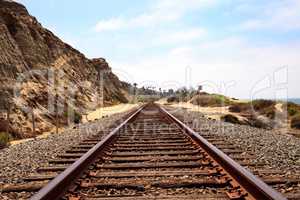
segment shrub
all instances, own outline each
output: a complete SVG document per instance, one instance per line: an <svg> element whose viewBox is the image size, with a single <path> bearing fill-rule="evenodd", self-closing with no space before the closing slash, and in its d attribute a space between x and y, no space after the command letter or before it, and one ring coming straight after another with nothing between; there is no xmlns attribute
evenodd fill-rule
<svg viewBox="0 0 300 200"><path fill-rule="evenodd" d="M296 129L300 129L300 115L296 115L298 116L293 117L291 121L291 127Z"/></svg>
<svg viewBox="0 0 300 200"><path fill-rule="evenodd" d="M231 101L227 98L221 95L217 95L213 94L211 95L198 95L194 97L193 98L191 101L192 104L201 106L206 107L219 107L228 105L230 102Z"/></svg>
<svg viewBox="0 0 300 200"><path fill-rule="evenodd" d="M78 112L75 110L72 111L74 114L73 122L76 124L79 124L80 123L82 119L82 115ZM65 112L64 113L64 117L67 119L69 116L67 111Z"/></svg>
<svg viewBox="0 0 300 200"><path fill-rule="evenodd" d="M271 100L258 99L260 100L255 100L251 102L252 105L255 110L260 110L271 107L275 106L276 102Z"/></svg>
<svg viewBox="0 0 300 200"><path fill-rule="evenodd" d="M300 106L297 104L291 102L287 102L289 103L285 104L285 106L290 117L292 117L296 115L300 114Z"/></svg>
<svg viewBox="0 0 300 200"><path fill-rule="evenodd" d="M137 94L136 99L132 99L132 103L140 102L141 103L149 103L157 101L161 98L160 97L155 95L138 95Z"/></svg>
<svg viewBox="0 0 300 200"><path fill-rule="evenodd" d="M179 97L175 96L172 96L167 98L167 102L170 103L179 102Z"/></svg>
<svg viewBox="0 0 300 200"><path fill-rule="evenodd" d="M0 148L6 147L9 142L9 140L10 142L12 138L11 135L5 132L0 132Z"/></svg>
<svg viewBox="0 0 300 200"><path fill-rule="evenodd" d="M11 126L11 124L7 124L9 123L5 120L0 120L0 132L8 132L10 136L17 139L21 139L23 138L21 132L14 127Z"/></svg>
<svg viewBox="0 0 300 200"><path fill-rule="evenodd" d="M239 113L241 112L250 110L250 105L246 103L238 103L231 105L229 108L229 110L230 112Z"/></svg>
<svg viewBox="0 0 300 200"><path fill-rule="evenodd" d="M0 120L0 132L6 132L8 129L8 124L7 120Z"/></svg>
<svg viewBox="0 0 300 200"><path fill-rule="evenodd" d="M82 116L79 112L75 111L74 114L74 122L75 124L79 124L81 122L82 118Z"/></svg>
<svg viewBox="0 0 300 200"><path fill-rule="evenodd" d="M254 100L254 101L246 103L236 103L229 107L229 111L232 112L239 112L237 113L244 112L252 113L254 112L258 112L259 114L267 116L269 118L273 119L275 116L276 110L275 108L276 102L271 100Z"/></svg>
<svg viewBox="0 0 300 200"><path fill-rule="evenodd" d="M276 111L274 107L268 107L270 108L265 108L267 109L263 110L262 114L263 114L269 118L272 119L274 119L276 114Z"/></svg>
<svg viewBox="0 0 300 200"><path fill-rule="evenodd" d="M243 124L236 116L229 114L222 116L221 119L222 121L231 123L236 124Z"/></svg>

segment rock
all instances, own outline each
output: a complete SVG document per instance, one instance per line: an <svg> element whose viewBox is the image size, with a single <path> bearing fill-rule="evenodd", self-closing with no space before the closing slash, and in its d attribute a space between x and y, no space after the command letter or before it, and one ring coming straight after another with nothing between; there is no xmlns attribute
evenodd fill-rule
<svg viewBox="0 0 300 200"><path fill-rule="evenodd" d="M105 59L101 58L95 59L88 59L81 53L61 40L51 32L41 26L37 19L30 15L25 7L19 3L12 1L8 1L0 0L0 97L1 105L7 104L11 106L13 110L11 114L11 119L16 119L22 124L31 125L31 115L27 116L30 109L35 109L37 119L44 123L35 124L38 126L45 124L47 129L53 127L54 121L53 116L55 115L48 105L50 100L55 98L53 92L54 80L48 80L54 70L59 70L59 75L55 80L62 91L58 91L58 101L59 107L62 111L60 123L64 124L67 120L64 114L66 107L69 106L81 113L83 109L91 109L99 106L97 99L99 95L96 93L102 89L104 97L104 104L111 104L121 102L127 102L126 95L127 85L122 82L112 73L111 69ZM41 73L35 73L30 75L19 83L21 84L16 88L20 75L28 73L31 70L37 70ZM31 131L25 127L23 129L30 132L23 132L24 137L31 136ZM13 96L13 90L19 91L20 96ZM100 80L103 80L103 84L99 84Z"/></svg>

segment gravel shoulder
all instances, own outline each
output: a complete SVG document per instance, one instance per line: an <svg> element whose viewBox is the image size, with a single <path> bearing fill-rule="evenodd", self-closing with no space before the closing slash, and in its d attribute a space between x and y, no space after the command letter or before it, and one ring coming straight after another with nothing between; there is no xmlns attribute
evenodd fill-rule
<svg viewBox="0 0 300 200"><path fill-rule="evenodd" d="M42 137L16 144L4 149L0 150L0 184L11 183L17 183L23 180L22 178L34 173L37 168L48 165L48 160L51 159L56 158L58 154L65 152L68 148L77 144L84 139L103 131L103 137L109 132L108 128L114 125L118 124L118 120L119 120L135 108L131 108L125 112L119 113L114 114L109 117L105 118L92 122L85 123L75 127L72 127L59 134L52 134L44 138Z"/></svg>
<svg viewBox="0 0 300 200"><path fill-rule="evenodd" d="M291 173L295 171L300 171L300 139L291 135L283 133L279 131L260 129L244 125L235 125L216 120L208 119L200 112L187 111L186 109L170 107L168 105L167 109L173 114L182 120L197 132L204 134L212 134L224 137L226 142L227 141L234 144L242 150L251 151L256 154L256 159L252 162L263 162L267 168L274 169L280 169L287 173Z"/></svg>

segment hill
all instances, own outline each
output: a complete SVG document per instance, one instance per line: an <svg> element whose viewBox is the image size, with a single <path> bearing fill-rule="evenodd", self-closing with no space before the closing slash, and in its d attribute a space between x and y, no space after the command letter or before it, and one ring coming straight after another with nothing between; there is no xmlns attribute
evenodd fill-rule
<svg viewBox="0 0 300 200"><path fill-rule="evenodd" d="M44 131L51 130L56 122L56 118L60 118L58 122L61 127L70 121L78 121L80 115L99 106L116 104L120 102L127 102L126 93L128 87L126 83L119 81L118 77L112 73L111 69L105 59L101 58L93 59L88 59L80 52L61 40L50 31L46 29L39 23L35 17L31 16L23 5L12 1L0 0L0 102L1 109L0 132L8 130L13 137L21 138L28 137L38 134ZM10 120L9 124L5 121L7 110L9 110ZM32 121L35 121L36 132L32 132ZM73 113L73 119L70 119L69 113ZM32 112L34 112L34 119L32 119Z"/></svg>

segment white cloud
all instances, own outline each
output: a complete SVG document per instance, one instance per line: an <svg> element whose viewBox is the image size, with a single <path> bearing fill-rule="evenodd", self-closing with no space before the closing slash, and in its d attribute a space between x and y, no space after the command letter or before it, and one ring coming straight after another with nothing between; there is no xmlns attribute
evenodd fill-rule
<svg viewBox="0 0 300 200"><path fill-rule="evenodd" d="M218 34L219 39L212 34L208 35L208 31L200 26L192 27L178 23L188 13L215 5L217 1L201 0L192 0L188 2L180 0L161 0L144 12L131 18L118 17L112 20L102 21L101 25L110 22L107 29L101 28L97 31L152 27L137 37L130 35L127 39L121 38L115 45L120 51L110 53L113 70L119 69L129 74L135 82L141 83L148 82L163 87L164 83L174 82L179 87L185 84L184 75L187 66L192 67L193 85L202 81L209 81L216 85L231 80L236 81L237 85L229 91L228 95L243 98L249 98L252 87L265 76L272 73L282 66L290 66L289 83L290 96L300 96L297 85L300 61L298 54L300 47L300 43L284 42L276 43L276 41L271 45L262 45L263 41L251 40L251 35L248 41L240 35L224 38L224 34ZM293 30L300 26L299 0L289 0L258 3L253 1L233 0L232 2L239 5L230 14L237 14L237 20L248 18L249 19L240 25L240 30L270 29L275 30ZM172 44L173 49L169 49L165 44ZM120 56L124 51L126 56ZM241 18L241 13L245 14Z"/></svg>
<svg viewBox="0 0 300 200"><path fill-rule="evenodd" d="M161 45L162 44L175 44L183 42L187 42L192 41L198 39L204 38L207 34L207 30L203 28L191 28L189 29L177 31L170 31L162 33L158 38L154 39L154 43L157 44Z"/></svg>
<svg viewBox="0 0 300 200"><path fill-rule="evenodd" d="M175 33L174 34L170 36L171 40L180 40L184 41L196 39L201 37L205 36L207 32L206 30L201 28L196 28L198 29L193 29L182 31Z"/></svg>
<svg viewBox="0 0 300 200"><path fill-rule="evenodd" d="M190 0L187 2L188 1L176 0L159 0L155 6L153 7L157 10L168 11L170 12L183 14L188 11L193 10L197 10L202 8L206 8L206 7L215 5L218 2L215 0Z"/></svg>
<svg viewBox="0 0 300 200"><path fill-rule="evenodd" d="M173 13L167 13L163 14L159 12L154 12L150 13L146 13L138 16L129 20L128 24L134 27L151 26L156 24L166 22L170 22L178 19L179 17L179 16Z"/></svg>
<svg viewBox="0 0 300 200"><path fill-rule="evenodd" d="M243 30L251 30L263 28L267 25L261 20L255 19L251 20L249 20L245 22L242 23L239 28Z"/></svg>
<svg viewBox="0 0 300 200"><path fill-rule="evenodd" d="M126 23L123 19L119 18L111 18L113 19L99 21L96 25L95 28L96 31L99 32L104 31L108 31L117 30L124 27L125 25L126 27Z"/></svg>
<svg viewBox="0 0 300 200"><path fill-rule="evenodd" d="M132 18L127 19L122 17L99 21L94 28L97 32L106 31L118 30L124 28L147 27L156 26L154 25L161 24L171 22L178 20L183 17L186 13L190 11L197 10L210 6L215 5L216 0L191 0L187 3L186 1L178 0L158 0L155 5L147 11L143 13Z"/></svg>
<svg viewBox="0 0 300 200"><path fill-rule="evenodd" d="M219 40L207 41L183 46L179 46L171 50L167 53L163 53L156 56L149 56L138 59L114 62L112 67L122 69L135 78L135 82L143 83L147 80L161 87L170 82L177 83L174 85L181 86L187 83L184 80L186 68L189 66L191 68L192 80L192 85L205 81L209 82L217 88L213 88L217 92L226 92L217 87L222 83L231 81L235 81L236 85L229 89L226 94L234 97L243 98L250 98L253 87L262 79L267 75L271 75L280 68L284 66L288 66L290 71L289 76L289 83L288 87L290 96L295 97L300 95L297 87L298 75L300 72L300 60L297 52L300 52L300 45L295 43L283 44L275 44L271 46L256 46L249 41L239 37L232 37ZM264 97L274 98L274 89L267 89Z"/></svg>
<svg viewBox="0 0 300 200"><path fill-rule="evenodd" d="M173 49L169 52L169 56L173 57L174 55L174 57L178 56L185 55L184 57L187 57L188 55L192 55L193 50L194 49L188 46L184 46L186 47L178 47Z"/></svg>
<svg viewBox="0 0 300 200"><path fill-rule="evenodd" d="M247 20L240 25L239 29L244 30L249 30L270 29L280 31L288 31L293 30L300 29L300 0L287 0L279 3L267 3L263 9L254 11L251 13L257 16L257 17Z"/></svg>
<svg viewBox="0 0 300 200"><path fill-rule="evenodd" d="M158 24L161 23L173 21L179 18L178 17L178 16L170 14L160 15L162 14L158 12L154 12L152 13L148 13L142 14L130 19L126 19L121 17L117 18L114 18L106 20L102 20L97 23L94 29L98 32L119 30L126 28L147 27L153 26Z"/></svg>

